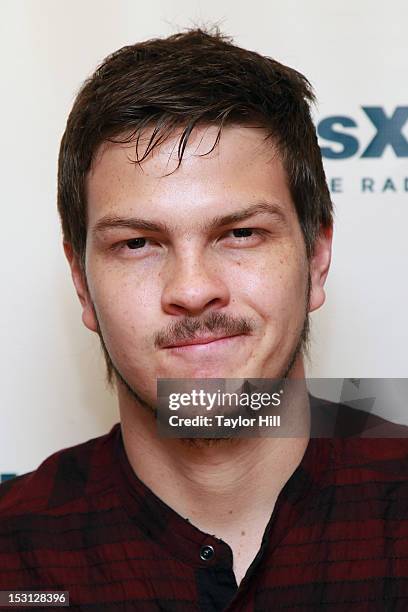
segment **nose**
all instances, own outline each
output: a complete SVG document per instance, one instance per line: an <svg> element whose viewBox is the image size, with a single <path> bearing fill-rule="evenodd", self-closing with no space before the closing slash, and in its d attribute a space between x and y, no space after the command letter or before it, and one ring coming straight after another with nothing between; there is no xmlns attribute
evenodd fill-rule
<svg viewBox="0 0 408 612"><path fill-rule="evenodd" d="M166 273L166 282L162 294L162 307L166 313L174 315L198 315L210 309L221 308L227 305L230 299L230 292L221 268L214 266L214 262L205 262L202 252L185 254L174 258L171 267Z"/></svg>

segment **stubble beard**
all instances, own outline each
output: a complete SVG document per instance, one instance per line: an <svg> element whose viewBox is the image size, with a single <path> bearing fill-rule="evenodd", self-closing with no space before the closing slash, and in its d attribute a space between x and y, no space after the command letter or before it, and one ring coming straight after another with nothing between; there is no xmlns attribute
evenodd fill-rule
<svg viewBox="0 0 408 612"><path fill-rule="evenodd" d="M95 305L93 304L97 326L97 332L99 336L107 367L108 375L109 384L114 376L116 388L121 385L130 398L151 414L156 414L157 410L155 405L143 399L131 385L127 381L115 365L107 348L105 343L96 313ZM309 273L307 282L306 305L303 326L298 338L296 345L280 372L275 378L279 380L287 379L290 375L300 354L308 354L309 346L310 325L309 308L311 285L311 279ZM218 446L224 444L232 445L238 443L241 439L237 437L230 437L208 438L179 438L180 443L192 448L208 448Z"/></svg>

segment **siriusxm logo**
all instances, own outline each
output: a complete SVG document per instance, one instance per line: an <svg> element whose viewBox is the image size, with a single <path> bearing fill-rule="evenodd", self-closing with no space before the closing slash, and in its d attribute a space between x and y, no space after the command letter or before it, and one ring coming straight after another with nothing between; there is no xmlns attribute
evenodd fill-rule
<svg viewBox="0 0 408 612"><path fill-rule="evenodd" d="M396 156L400 158L408 157L408 141L403 133L403 129L408 120L408 106L398 106L389 117L381 106L362 106L361 108L376 130L375 134L369 142L364 144L364 148L359 157L364 158L380 158L388 146L391 148ZM360 148L360 142L356 135L348 131L358 127L357 121L349 116L336 115L325 118L318 123L317 131L320 138L330 143L336 143L335 147L325 144L321 146L322 156L327 159L347 159L357 154Z"/></svg>
<svg viewBox="0 0 408 612"><path fill-rule="evenodd" d="M14 473L0 473L0 483L4 482L13 478L18 474Z"/></svg>

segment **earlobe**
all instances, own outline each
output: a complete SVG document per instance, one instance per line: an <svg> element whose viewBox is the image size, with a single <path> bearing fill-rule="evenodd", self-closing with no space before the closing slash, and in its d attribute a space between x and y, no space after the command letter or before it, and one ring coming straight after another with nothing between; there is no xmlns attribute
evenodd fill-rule
<svg viewBox="0 0 408 612"><path fill-rule="evenodd" d="M309 312L316 310L322 306L325 300L325 292L324 287L331 261L331 250L333 231L333 226L321 227L319 234L315 242L313 253L310 263L310 276L311 286L310 291Z"/></svg>
<svg viewBox="0 0 408 612"><path fill-rule="evenodd" d="M63 244L64 251L70 267L72 279L79 299L82 307L82 320L85 326L92 331L97 332L97 322L92 301L89 292L85 278L85 273L80 264L78 255L74 251L71 244L65 241Z"/></svg>

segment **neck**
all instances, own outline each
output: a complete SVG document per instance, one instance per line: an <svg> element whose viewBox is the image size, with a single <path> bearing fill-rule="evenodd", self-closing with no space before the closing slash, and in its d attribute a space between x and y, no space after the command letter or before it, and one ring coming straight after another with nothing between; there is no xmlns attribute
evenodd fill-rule
<svg viewBox="0 0 408 612"><path fill-rule="evenodd" d="M308 442L308 436L298 437L286 437L236 438L191 444L187 440L157 437L155 414L139 406L135 406L135 401L124 387L119 384L118 389L124 444L129 461L137 476L164 502L199 528L209 533L222 534L242 525L243 521L269 518L278 494L301 461ZM304 378L303 362L299 357L291 373L291 378ZM306 419L303 399L294 413L294 418Z"/></svg>

